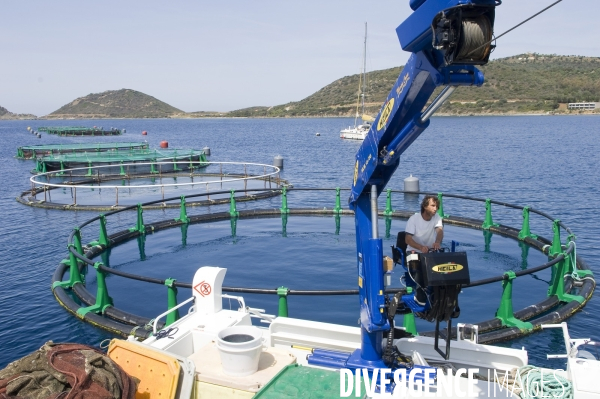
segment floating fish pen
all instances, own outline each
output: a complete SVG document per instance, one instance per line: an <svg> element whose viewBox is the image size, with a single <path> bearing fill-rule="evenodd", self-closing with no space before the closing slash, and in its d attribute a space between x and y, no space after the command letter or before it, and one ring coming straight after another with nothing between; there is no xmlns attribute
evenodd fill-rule
<svg viewBox="0 0 600 399"><path fill-rule="evenodd" d="M61 136L113 136L120 135L125 133L125 129L110 128L109 130L105 130L101 127L91 127L93 128L85 127L40 127L37 131L42 131L51 134Z"/></svg>
<svg viewBox="0 0 600 399"><path fill-rule="evenodd" d="M161 149L152 149L133 149L125 151L111 152L85 152L45 156L36 160L36 168L31 172L36 173L44 173L54 171L63 172L68 169L73 169L70 175L85 175L90 176L95 173L91 169L96 166L114 165L118 167L113 170L103 170L107 174L125 174L129 175L140 174L159 174L191 169L206 166L207 159L203 150ZM128 164L127 170L120 169L123 164Z"/></svg>
<svg viewBox="0 0 600 399"><path fill-rule="evenodd" d="M140 204L92 218L74 229L69 237L67 257L58 266L52 278L53 293L61 305L81 319L119 335L144 338L179 319L178 311L169 312L165 321L141 313L148 310L157 314L165 309L178 310L177 290L194 288L190 282L172 278L175 271L170 262L184 275L197 266L198 259L209 264L220 260L220 266L231 268L230 274L240 273L236 287L222 287L225 292L248 295L247 303L286 317L304 318L315 315L314 308L329 309L337 315L345 309L354 309L359 290L347 266L357 261L351 252L355 230L352 210L341 207L340 189L281 187L281 200L272 198L239 211L234 198L220 210L207 208L205 213L188 214L185 198L181 198L179 217L166 219L163 213L142 214L146 204ZM536 209L488 199L438 193L446 231L462 241L449 243L447 234L443 244L470 253L471 282L461 285L462 319L478 330L480 344L514 339L541 330L543 324L561 322L583 308L595 290L595 280L589 266L575 251L575 237L572 231L560 221ZM379 211L387 242L395 242L392 225L397 232L414 211L392 210L392 190L388 190L385 211ZM156 259L156 267L163 266L161 272L146 263L137 268L130 255L138 249L140 262L148 260L146 255L147 241L152 243L151 248L166 248L160 240L166 240L175 251ZM416 314L400 313L405 331L410 334L432 336L434 332L417 329ZM403 267L396 267L386 286L385 295L407 294L410 288L394 285L391 281L403 276ZM261 285L263 273L256 271L255 266L269 264L273 269L266 272L282 280L276 287ZM418 206L419 193L394 192L418 198L413 204L404 200L405 204ZM309 232L314 233L312 240L303 244L291 242L309 237ZM318 256L318 245L327 246L324 258ZM330 287L327 283L345 280L342 287ZM265 255L272 251L278 251L273 262ZM487 320L481 302L489 302ZM186 246L191 252L198 248L199 254L181 253ZM288 306L288 301L301 302L303 306ZM549 231L550 239L534 234ZM492 218L492 205L501 217ZM497 222L520 223L520 228ZM444 207L452 210L453 216L444 214ZM235 245L240 235L245 245ZM94 237L93 241L82 241L84 236ZM168 301L151 301L165 296ZM346 323L356 322L356 318L351 316ZM140 298L149 298L139 307ZM256 241L248 241L254 232ZM456 216L466 211L470 216ZM187 244L194 237L194 245Z"/></svg>
<svg viewBox="0 0 600 399"><path fill-rule="evenodd" d="M146 209L180 208L181 197L193 198L200 197L196 200L188 201L188 206L199 206L229 203L236 192L235 201L251 201L279 195L282 187L289 183L279 176L280 169L271 165L248 163L183 161L174 163L170 161L166 162L110 165L43 173L30 178L32 189L22 192L17 201L25 205L47 209L113 211L144 202ZM129 174L134 168L149 168L159 173ZM176 200L169 200L170 195L177 195ZM169 173L160 173L162 169L169 170ZM173 171L173 166L177 166L177 171Z"/></svg>
<svg viewBox="0 0 600 399"><path fill-rule="evenodd" d="M146 142L123 142L121 143L106 143L84 144L64 144L44 145L28 146L18 147L16 158L21 159L30 159L54 155L85 152L85 153L104 152L116 152L132 150L148 150L150 145Z"/></svg>

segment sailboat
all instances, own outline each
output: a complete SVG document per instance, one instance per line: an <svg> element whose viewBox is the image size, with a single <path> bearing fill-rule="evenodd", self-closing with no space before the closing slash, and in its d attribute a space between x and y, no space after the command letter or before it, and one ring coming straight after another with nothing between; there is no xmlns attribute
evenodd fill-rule
<svg viewBox="0 0 600 399"><path fill-rule="evenodd" d="M365 21L365 32L363 54L363 67L359 79L359 93L354 123L354 127L351 126L340 131L340 138L345 139L364 140L371 127L371 122L373 122L373 118L365 114L365 100L366 78L366 55L367 33L367 24ZM357 126L357 121L360 115L363 123L358 125ZM359 106L361 110L361 114L359 114Z"/></svg>

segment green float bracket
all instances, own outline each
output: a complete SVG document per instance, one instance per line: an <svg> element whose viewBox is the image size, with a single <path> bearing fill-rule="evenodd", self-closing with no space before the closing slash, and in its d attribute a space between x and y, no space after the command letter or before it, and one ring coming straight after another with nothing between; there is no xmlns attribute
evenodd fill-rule
<svg viewBox="0 0 600 399"><path fill-rule="evenodd" d="M403 326L405 329L405 331L415 336L419 336L418 335L414 313L410 312L412 313L408 313L403 316ZM407 294L411 294L413 291L412 292L412 287L407 287Z"/></svg>
<svg viewBox="0 0 600 399"><path fill-rule="evenodd" d="M231 189L230 196L230 208L229 213L231 217L237 217L239 216L239 212L237 210L236 205L235 194L235 190L233 189Z"/></svg>
<svg viewBox="0 0 600 399"><path fill-rule="evenodd" d="M500 225L494 223L492 218L491 199L487 198L485 202L486 210L486 214L484 223L482 225L482 229L487 230L488 230L492 227L497 227Z"/></svg>
<svg viewBox="0 0 600 399"><path fill-rule="evenodd" d="M289 293L289 289L285 287L281 286L281 287L277 288L277 294L279 298L278 305L278 316L281 317L288 317L288 308L287 297Z"/></svg>
<svg viewBox="0 0 600 399"><path fill-rule="evenodd" d="M530 224L529 220L530 208L526 206L526 207L523 208L523 221L522 228L518 235L518 239L522 241L526 238L537 239L538 237L537 235L531 234L530 229Z"/></svg>
<svg viewBox="0 0 600 399"><path fill-rule="evenodd" d="M88 161L88 170L85 176L88 177L89 177L93 176L92 167L92 162L90 161Z"/></svg>
<svg viewBox="0 0 600 399"><path fill-rule="evenodd" d="M60 172L59 172L55 175L59 176L63 176L64 174L64 162L62 161L60 161Z"/></svg>
<svg viewBox="0 0 600 399"><path fill-rule="evenodd" d="M393 213L391 202L391 194L392 190L391 189L387 189L386 198L386 207L384 212L383 213L384 216L391 216Z"/></svg>
<svg viewBox="0 0 600 399"><path fill-rule="evenodd" d="M174 161L173 164L173 171L175 172L183 170L180 168L178 168L177 163L177 161Z"/></svg>
<svg viewBox="0 0 600 399"><path fill-rule="evenodd" d="M341 202L340 195L340 189L338 186L336 189L336 203L334 208L333 211L334 214L338 214L342 212Z"/></svg>
<svg viewBox="0 0 600 399"><path fill-rule="evenodd" d="M141 203L137 203L137 217L136 226L128 230L131 232L137 231L141 234L145 234L145 227L143 221L143 209Z"/></svg>
<svg viewBox="0 0 600 399"><path fill-rule="evenodd" d="M288 187L284 186L282 188L282 206L280 209L281 213L284 214L288 214L290 211L287 205L287 188Z"/></svg>
<svg viewBox="0 0 600 399"><path fill-rule="evenodd" d="M100 228L99 238L98 241L93 241L88 244L91 245L101 245L107 248L110 246L110 241L108 237L106 226L106 218L104 214L100 214L99 218Z"/></svg>
<svg viewBox="0 0 600 399"><path fill-rule="evenodd" d="M124 171L123 161L120 161L120 175L122 176L126 176L125 169Z"/></svg>
<svg viewBox="0 0 600 399"><path fill-rule="evenodd" d="M442 218L446 218L450 216L449 215L444 213L443 202L443 193L438 193L437 196L439 203L438 215Z"/></svg>
<svg viewBox="0 0 600 399"><path fill-rule="evenodd" d="M174 220L184 224L188 224L190 221L189 217L187 216L186 205L185 197L183 194L180 198L180 217Z"/></svg>
<svg viewBox="0 0 600 399"><path fill-rule="evenodd" d="M155 165L156 159L154 159L150 164L150 173L153 174L157 174L159 173L156 169Z"/></svg>
<svg viewBox="0 0 600 399"><path fill-rule="evenodd" d="M84 283L80 273L78 265L77 259L73 253L69 250L69 258L68 262L70 266L69 271L69 281L57 281L52 284L52 291L57 287L68 288L72 288L75 284L80 283ZM74 244L70 244L67 248L74 248Z"/></svg>
<svg viewBox="0 0 600 399"><path fill-rule="evenodd" d="M168 310L170 310L177 306L177 289L175 285L176 279L169 278L166 279L164 284L168 287L167 295L168 305ZM177 310L171 312L167 314L166 319L165 325L167 326L177 321L180 317L178 308Z"/></svg>
<svg viewBox="0 0 600 399"><path fill-rule="evenodd" d="M562 302L568 303L566 302L576 301L582 304L585 300L584 296L574 295L565 292L564 281L564 277L566 273L568 266L568 262L570 262L570 257L565 253L563 253L564 259L554 264L551 269L552 273L551 282L548 291L548 297L556 295L555 296Z"/></svg>
<svg viewBox="0 0 600 399"><path fill-rule="evenodd" d="M93 305L88 307L77 309L77 316L83 319L85 315L90 312L97 313L104 313L108 307L113 305L113 300L108 294L108 292L105 280L105 273L99 268L104 265L100 262L96 262L93 267L96 269L97 287L96 303Z"/></svg>
<svg viewBox="0 0 600 399"><path fill-rule="evenodd" d="M76 227L74 230L73 240L73 244L78 254L83 255L83 248L81 242L81 233L80 229Z"/></svg>
<svg viewBox="0 0 600 399"><path fill-rule="evenodd" d="M503 292L500 305L496 313L496 317L500 320L503 326L510 327L516 327L523 331L530 331L534 328L531 323L522 321L514 317L512 299L512 283L516 276L513 271L509 271L504 274L508 278L502 281Z"/></svg>
<svg viewBox="0 0 600 399"><path fill-rule="evenodd" d="M336 214L335 217L335 223L336 227L334 235L339 235L340 231L340 224L341 218L339 214Z"/></svg>
<svg viewBox="0 0 600 399"><path fill-rule="evenodd" d="M548 255L553 258L557 256L561 253L562 253L562 248L560 236L560 219L559 221L558 219L553 221L553 240L551 245L549 249Z"/></svg>

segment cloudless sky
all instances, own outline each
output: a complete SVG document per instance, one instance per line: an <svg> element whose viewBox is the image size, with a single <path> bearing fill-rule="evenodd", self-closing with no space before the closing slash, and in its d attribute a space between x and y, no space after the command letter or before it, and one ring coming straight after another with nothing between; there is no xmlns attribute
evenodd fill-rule
<svg viewBox="0 0 600 399"><path fill-rule="evenodd" d="M0 11L0 105L15 113L32 113L39 116L48 114L77 98L93 93L126 88L140 91L185 111L227 111L258 105L271 106L303 99L336 79L358 73L361 66L364 23L368 23L368 71L384 69L405 64L410 54L401 49L394 29L412 12L408 0L311 0L295 1L283 0L157 1L5 0ZM600 0L564 0L551 9L499 40L492 59L528 52L599 57L600 26L597 16ZM495 34L500 34L556 0L505 0L496 10Z"/></svg>

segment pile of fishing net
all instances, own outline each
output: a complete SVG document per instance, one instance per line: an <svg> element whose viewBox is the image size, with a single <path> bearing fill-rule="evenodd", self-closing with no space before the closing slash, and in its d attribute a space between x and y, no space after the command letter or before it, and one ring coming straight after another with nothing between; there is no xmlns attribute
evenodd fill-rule
<svg viewBox="0 0 600 399"><path fill-rule="evenodd" d="M107 356L95 348L83 345L70 343L55 344L50 341L38 350L27 356L8 365L5 369L0 371L0 399L110 399L114 398L129 399L134 399L137 385L136 381L129 376L115 363Z"/></svg>

